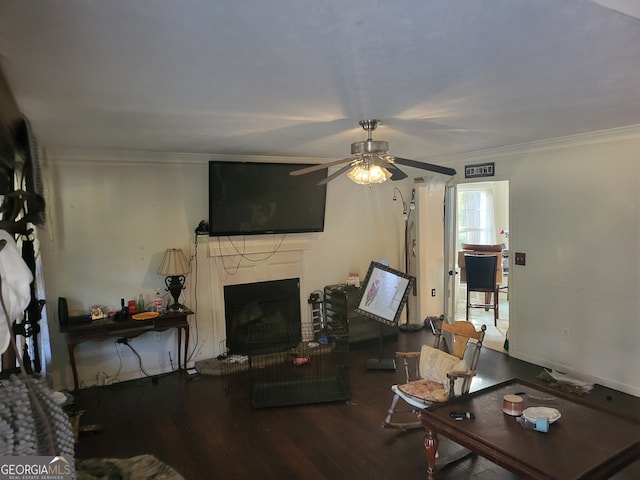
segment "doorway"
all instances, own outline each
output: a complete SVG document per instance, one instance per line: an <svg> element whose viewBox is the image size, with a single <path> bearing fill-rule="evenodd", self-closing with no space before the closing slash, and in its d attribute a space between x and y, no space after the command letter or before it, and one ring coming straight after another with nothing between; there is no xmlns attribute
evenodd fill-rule
<svg viewBox="0 0 640 480"><path fill-rule="evenodd" d="M449 268L447 317L451 320L466 319L466 283L461 280L458 256L463 244L502 245L502 279L499 285L499 318L495 326L493 310L471 309L469 318L471 322L478 326L485 324L487 328L484 345L491 349L504 352L509 325L509 189L509 180L462 183L448 187L446 198L450 213L445 230L446 256Z"/></svg>

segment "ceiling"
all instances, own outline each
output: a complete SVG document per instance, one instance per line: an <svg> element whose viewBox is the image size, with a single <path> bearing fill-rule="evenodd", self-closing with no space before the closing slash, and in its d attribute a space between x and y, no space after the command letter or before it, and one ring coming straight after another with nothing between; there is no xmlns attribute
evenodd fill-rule
<svg viewBox="0 0 640 480"><path fill-rule="evenodd" d="M357 121L367 118L381 118L382 124L374 133L374 139L389 141L391 154L420 160L640 124L640 6L636 0L306 0L147 0L125 1L70 0L3 0L0 4L0 62L23 113L29 118L41 146L59 149L111 149L195 153L318 157L336 160L350 155L350 143L367 138Z"/></svg>

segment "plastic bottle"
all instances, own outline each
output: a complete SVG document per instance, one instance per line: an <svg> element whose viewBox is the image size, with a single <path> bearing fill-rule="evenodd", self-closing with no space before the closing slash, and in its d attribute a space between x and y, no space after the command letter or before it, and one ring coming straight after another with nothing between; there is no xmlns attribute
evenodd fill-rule
<svg viewBox="0 0 640 480"><path fill-rule="evenodd" d="M145 310L145 304L144 299L142 294L140 294L138 300L137 309L138 307L138 312L144 312Z"/></svg>
<svg viewBox="0 0 640 480"><path fill-rule="evenodd" d="M528 429L532 429L540 432L547 433L549 430L549 419L546 417L536 417L535 421L527 419L523 416L517 418L517 422L523 427Z"/></svg>
<svg viewBox="0 0 640 480"><path fill-rule="evenodd" d="M154 301L154 311L158 312L160 313L162 309L162 297L161 297L159 292L156 292L156 295Z"/></svg>
<svg viewBox="0 0 640 480"><path fill-rule="evenodd" d="M118 319L121 320L128 320L129 314L128 306L125 303L125 299L121 297L121 310Z"/></svg>

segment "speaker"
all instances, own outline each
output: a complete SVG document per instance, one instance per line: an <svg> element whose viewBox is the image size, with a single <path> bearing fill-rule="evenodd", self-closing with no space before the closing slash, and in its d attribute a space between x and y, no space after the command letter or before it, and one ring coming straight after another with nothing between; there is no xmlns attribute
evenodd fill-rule
<svg viewBox="0 0 640 480"><path fill-rule="evenodd" d="M58 312L59 324L62 326L67 326L69 322L67 299L59 296L58 301Z"/></svg>

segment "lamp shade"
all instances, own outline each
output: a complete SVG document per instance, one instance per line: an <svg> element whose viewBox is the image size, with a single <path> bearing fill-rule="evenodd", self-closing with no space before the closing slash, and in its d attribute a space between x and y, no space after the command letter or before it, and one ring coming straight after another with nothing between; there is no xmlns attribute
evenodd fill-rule
<svg viewBox="0 0 640 480"><path fill-rule="evenodd" d="M158 270L158 274L169 276L176 276L189 274L191 270L188 262L182 250L178 249L167 249L163 259Z"/></svg>

